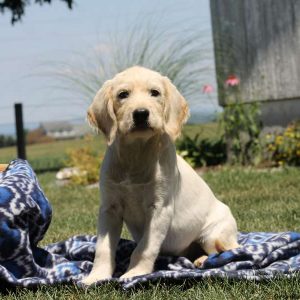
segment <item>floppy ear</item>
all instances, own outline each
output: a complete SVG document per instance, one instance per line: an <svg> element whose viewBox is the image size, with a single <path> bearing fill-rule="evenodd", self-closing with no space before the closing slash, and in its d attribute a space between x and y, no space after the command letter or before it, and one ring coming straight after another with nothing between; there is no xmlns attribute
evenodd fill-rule
<svg viewBox="0 0 300 300"><path fill-rule="evenodd" d="M177 89L167 77L164 77L167 94L166 96L166 100L164 112L165 116L165 129L169 136L170 136L174 142L178 136L179 137L181 133L181 129L183 125L187 120L189 116L189 109L186 101L182 95L181 95Z"/></svg>
<svg viewBox="0 0 300 300"><path fill-rule="evenodd" d="M104 83L102 87L97 93L94 99L88 110L87 114L87 118L89 125L97 130L100 129L104 134L107 140L108 145L112 144L115 138L117 129L117 122L113 107L112 96L112 91L111 81L109 80Z"/></svg>

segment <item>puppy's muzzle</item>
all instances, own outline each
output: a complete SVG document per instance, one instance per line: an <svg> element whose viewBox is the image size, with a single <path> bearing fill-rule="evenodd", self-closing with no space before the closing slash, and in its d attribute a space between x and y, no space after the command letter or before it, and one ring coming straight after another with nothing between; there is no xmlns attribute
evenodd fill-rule
<svg viewBox="0 0 300 300"><path fill-rule="evenodd" d="M136 129L144 129L149 128L149 124L148 120L149 118L149 114L150 114L148 109L142 108L140 108L133 111L133 119L134 125Z"/></svg>

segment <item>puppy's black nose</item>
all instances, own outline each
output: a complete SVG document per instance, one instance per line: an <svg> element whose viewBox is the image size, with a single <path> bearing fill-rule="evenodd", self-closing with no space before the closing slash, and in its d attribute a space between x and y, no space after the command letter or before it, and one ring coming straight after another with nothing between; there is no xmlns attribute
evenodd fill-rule
<svg viewBox="0 0 300 300"><path fill-rule="evenodd" d="M142 125L146 123L148 119L149 115L149 110L144 108L140 108L133 111L133 119L135 124L138 125Z"/></svg>

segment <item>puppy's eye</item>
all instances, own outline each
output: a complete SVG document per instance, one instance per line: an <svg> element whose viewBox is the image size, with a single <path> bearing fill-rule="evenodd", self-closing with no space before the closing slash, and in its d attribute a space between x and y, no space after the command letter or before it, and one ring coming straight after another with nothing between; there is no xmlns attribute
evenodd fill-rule
<svg viewBox="0 0 300 300"><path fill-rule="evenodd" d="M159 91L155 89L151 89L150 92L150 93L152 97L156 97L160 96L160 92Z"/></svg>
<svg viewBox="0 0 300 300"><path fill-rule="evenodd" d="M127 91L121 91L118 95L118 99L124 99L129 97L129 92Z"/></svg>

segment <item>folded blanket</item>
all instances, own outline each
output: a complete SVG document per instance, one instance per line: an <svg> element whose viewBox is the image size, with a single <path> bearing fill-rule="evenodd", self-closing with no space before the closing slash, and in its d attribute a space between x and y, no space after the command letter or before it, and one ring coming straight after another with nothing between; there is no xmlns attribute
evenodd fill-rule
<svg viewBox="0 0 300 300"><path fill-rule="evenodd" d="M67 240L49 245L43 248L38 247L38 243L43 237L51 221L51 207L39 185L36 176L27 162L22 160L16 160L11 162L7 170L0 174L0 285L5 284L16 286L32 287L41 284L56 284L62 282L74 282L80 285L81 280L91 269L95 251L96 237L87 235L75 236ZM113 280L120 282L124 288L129 288L139 283L161 279L170 279L179 280L191 278L194 280L209 277L221 277L259 280L272 278L279 275L286 276L292 276L299 275L300 267L300 233L292 232L277 233L254 232L252 233L239 233L239 242L242 246L237 249L210 256L201 269L195 268L191 261L184 257L166 256L159 256L156 262L154 273L125 280L117 279L125 271L129 263L130 256L136 244L132 241L122 239L119 243L116 258L117 265Z"/></svg>

